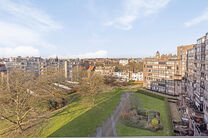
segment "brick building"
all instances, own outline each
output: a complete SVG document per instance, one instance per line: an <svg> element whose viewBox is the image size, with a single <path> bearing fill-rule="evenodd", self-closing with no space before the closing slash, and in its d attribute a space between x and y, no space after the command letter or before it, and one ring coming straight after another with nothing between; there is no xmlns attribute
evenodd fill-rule
<svg viewBox="0 0 208 138"><path fill-rule="evenodd" d="M180 70L181 60L176 57L178 56L169 54L170 55L160 55L160 53L158 51L155 56L156 57L145 58L144 61L143 71L144 75L144 87L145 87L154 91L155 91L172 95L178 95L178 90L180 90L181 71ZM175 88L178 87L180 88Z"/></svg>

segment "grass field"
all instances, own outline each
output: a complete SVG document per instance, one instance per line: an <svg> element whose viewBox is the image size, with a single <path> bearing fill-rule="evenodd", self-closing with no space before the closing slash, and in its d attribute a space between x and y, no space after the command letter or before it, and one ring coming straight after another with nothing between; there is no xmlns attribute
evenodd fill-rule
<svg viewBox="0 0 208 138"><path fill-rule="evenodd" d="M11 123L6 121L0 120L0 134L4 133L5 130L8 130L5 128L8 128L11 124ZM0 135L0 138L4 138L2 137L4 136Z"/></svg>
<svg viewBox="0 0 208 138"><path fill-rule="evenodd" d="M137 94L139 97L139 99L144 109L149 110L154 110L160 112L161 117L160 115L161 122L163 126L163 130L160 130L156 132L149 131L147 130L130 127L128 127L122 124L118 125L117 128L118 136L169 136L173 135L173 133L171 125L169 119L169 113L167 109L166 101L156 98L139 93L134 93Z"/></svg>
<svg viewBox="0 0 208 138"><path fill-rule="evenodd" d="M55 137L62 136L60 137L79 136L87 136L92 133L95 132L97 126L101 125L103 120L107 119L108 117L116 107L118 103L120 100L120 94L125 91L129 91L126 89L117 89L111 92L107 92L103 93L97 97L97 106L92 108L82 103L82 100L78 100L69 105L69 106L62 111L61 111L57 113L48 121L40 128L41 137Z"/></svg>

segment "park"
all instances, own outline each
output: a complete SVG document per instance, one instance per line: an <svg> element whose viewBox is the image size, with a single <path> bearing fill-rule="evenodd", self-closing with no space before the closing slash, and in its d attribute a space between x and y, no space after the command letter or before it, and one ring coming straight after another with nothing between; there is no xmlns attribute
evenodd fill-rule
<svg viewBox="0 0 208 138"><path fill-rule="evenodd" d="M46 123L40 128L41 136L46 137L61 137L84 136L96 136L98 132L99 132L97 128L102 127L108 119L115 111L117 107L121 101L123 95L127 92L129 92L129 89L115 89L114 91L108 92L103 93L96 98L96 107L90 107L86 105L82 104L83 99L78 99L72 103L66 108L59 112L53 115L50 120ZM145 94L149 92L142 90L138 90L130 93L129 99L131 100L131 97L135 97L139 98L139 104L138 106L147 111L156 111L160 114L159 118L161 126L162 126L159 130L155 131L150 130L142 128L138 128L129 126L122 123L121 119L121 113L122 107L118 116L120 116L116 121L116 135L119 136L173 136L173 131L171 119L167 101L165 97L160 96L152 94ZM114 136L113 130L107 130L103 129L104 132L108 132L109 136Z"/></svg>

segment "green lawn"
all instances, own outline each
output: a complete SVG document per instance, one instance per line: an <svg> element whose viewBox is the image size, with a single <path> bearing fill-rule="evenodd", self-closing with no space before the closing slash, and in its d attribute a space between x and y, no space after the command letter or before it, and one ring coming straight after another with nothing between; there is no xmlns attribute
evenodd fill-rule
<svg viewBox="0 0 208 138"><path fill-rule="evenodd" d="M122 124L118 125L117 128L118 136L169 136L173 135L173 133L169 118L169 113L167 109L166 101L156 98L139 93L137 93L137 92L133 94L137 94L139 97L139 99L144 109L149 110L154 110L160 112L161 117L160 115L161 122L163 126L163 130L160 130L156 132L149 131L147 130L130 127L128 127Z"/></svg>
<svg viewBox="0 0 208 138"><path fill-rule="evenodd" d="M91 109L86 112L65 125L50 135L50 136L55 137L59 137L59 136L63 137L78 136L88 136L88 134L90 134L96 131L96 127L100 125L102 125L102 121L108 118L109 116L116 107L120 100L120 95L122 92L121 90L117 90L113 95L112 93L108 96L113 96L95 107Z"/></svg>
<svg viewBox="0 0 208 138"><path fill-rule="evenodd" d="M116 107L120 100L120 96L122 92L127 91L129 91L126 89L117 89L111 92L107 92L103 93L97 97L97 106L93 108L92 108L87 105L83 104L83 103L82 99L76 101L71 104L66 108L64 110L57 113L48 121L44 124L42 126L39 131L39 133L41 129L41 137L57 137L62 136L60 137L79 136L87 136L92 133L95 132L97 126L101 125L103 120L107 119L108 117Z"/></svg>

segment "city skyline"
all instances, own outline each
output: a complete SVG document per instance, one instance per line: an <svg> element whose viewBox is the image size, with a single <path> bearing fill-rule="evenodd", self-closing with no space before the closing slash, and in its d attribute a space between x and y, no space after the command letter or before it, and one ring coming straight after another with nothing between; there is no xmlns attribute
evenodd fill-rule
<svg viewBox="0 0 208 138"><path fill-rule="evenodd" d="M64 58L103 58L107 57L111 58L122 57L147 57L153 55L158 50L162 53L176 53L175 47L183 45L196 43L196 38L204 34L208 28L206 24L208 20L208 1L204 0L197 1L191 0L185 0L181 1L177 0L123 0L107 1L101 0L97 1L93 0L59 1L32 1L17 0L13 1L7 0L0 0L0 52L0 57L29 56L54 57L56 56Z"/></svg>

